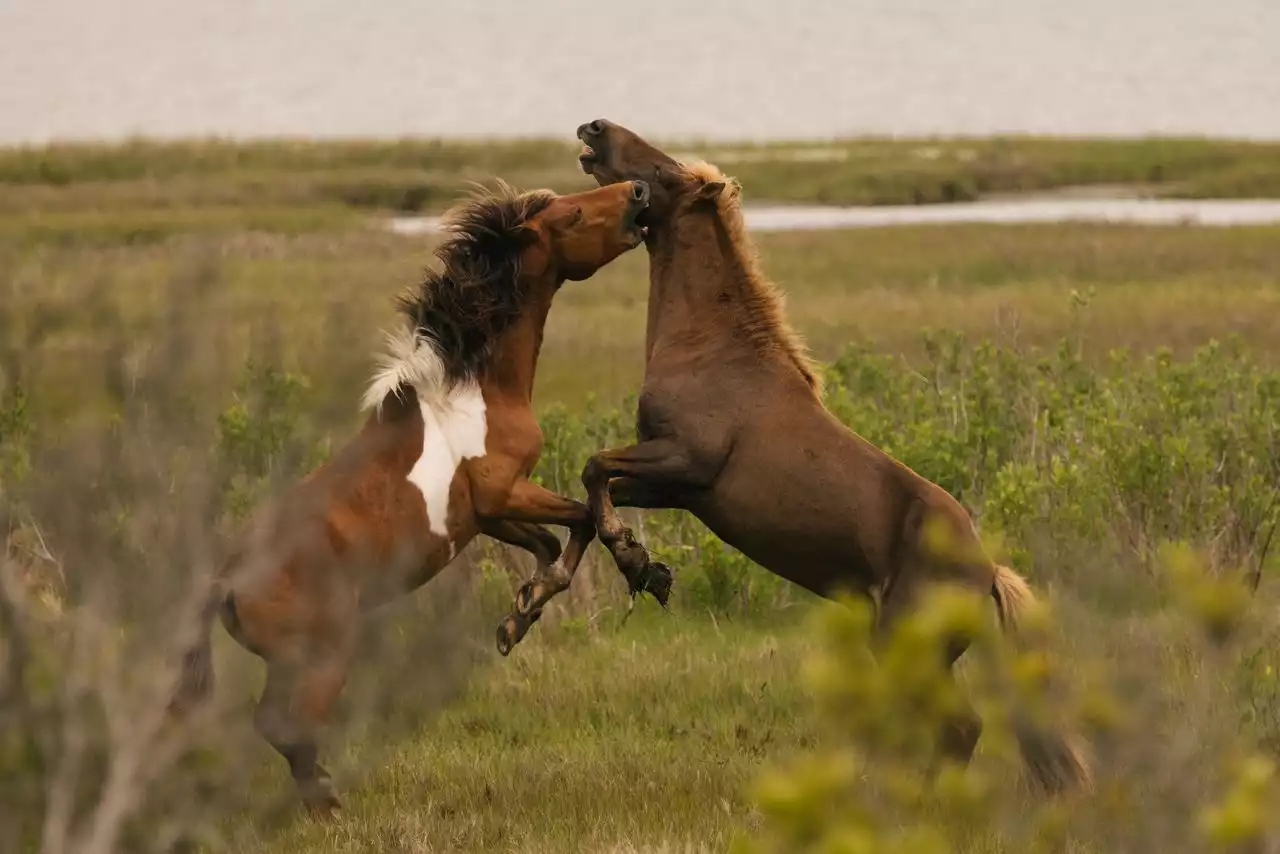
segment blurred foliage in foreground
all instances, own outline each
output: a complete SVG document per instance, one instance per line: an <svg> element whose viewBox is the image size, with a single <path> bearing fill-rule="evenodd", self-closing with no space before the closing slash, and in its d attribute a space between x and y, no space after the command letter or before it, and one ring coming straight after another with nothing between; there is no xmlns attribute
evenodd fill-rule
<svg viewBox="0 0 1280 854"><path fill-rule="evenodd" d="M1119 700L1104 679L1074 697L1055 699L1055 707L1083 725L1108 750L1099 791L1048 800L1007 783L1012 757L1007 695L992 687L1000 679L972 680L986 715L986 756L969 769L945 764L936 777L928 772L932 734L945 719L955 686L940 667L931 667L957 632L972 639L982 665L1000 662L994 620L970 597L939 589L871 658L867 644L872 612L863 602L849 601L816 609L811 622L821 645L805 675L823 713L827 736L822 751L767 770L756 783L755 794L765 818L765 831L759 840L736 839L735 851L840 854L895 852L1016 851L1021 852L1190 850L1263 851L1280 840L1280 787L1273 758L1245 740L1232 742L1215 767L1195 769L1200 778L1178 779L1179 769L1165 768L1162 782L1136 773L1131 756L1157 747L1125 742L1154 739L1166 725L1194 730L1205 722L1193 719L1161 720ZM1249 620L1247 594L1238 577L1209 575L1201 558L1185 547L1171 547L1161 556L1161 571L1170 577L1187 652L1202 669L1229 664L1236 631ZM1017 689L1042 697L1047 675L1064 663L1078 674L1093 668L1103 674L1102 661L1058 661L1038 649L1021 649L1001 663ZM1207 693L1225 700L1219 684ZM1041 613L1039 631L1047 628L1048 617Z"/></svg>
<svg viewBox="0 0 1280 854"><path fill-rule="evenodd" d="M823 713L817 759L767 776L758 790L760 814L729 806L706 823L720 841L730 820L789 851L996 850L1198 851L1213 845L1260 851L1274 813L1273 758L1280 747L1280 644L1267 604L1276 598L1260 563L1280 510L1280 374L1234 343L1210 343L1185 360L1163 352L1086 360L1074 336L1053 350L1024 352L933 333L916 365L851 347L828 370L828 404L850 426L957 495L1053 609L1044 648L1009 656L967 655L964 670L987 724L975 766L927 783L914 740L886 737L885 722L906 721L901 704L930 697L929 671L918 663L934 632L961 622L982 649L991 611L944 599L902 629L913 654L882 653L874 678L862 650L866 616L858 607L817 609L822 646L811 687ZM208 562L236 520L280 484L308 469L350 433L314 419L313 381L277 366L267 345L239 372L200 349L199 312L188 308L143 360L101 359L112 417L40 423L31 416L46 388L24 386L30 354L16 337L6 342L0 405L0 492L9 539L4 561L0 701L6 724L0 750L0 825L33 844L47 829L51 795L72 770L76 786L60 797L69 838L112 823L101 850L146 850L190 832L231 849L273 833L243 769L253 747L212 730L192 734L204 762L151 764L122 799L102 801L136 752L154 685L139 676L161 667L178 620L165 603L180 600L191 566ZM585 738L630 713L646 739L660 726L673 752L687 752L689 718L734 734L742 724L718 701L685 708L698 691L687 683L626 712L602 699L655 668L633 645L653 642L616 619L623 583L595 551L569 594L506 665L527 712L496 688L465 696L452 745L486 737L495 764L537 732L517 730L548 703ZM374 626L391 642L353 693L357 723L383 736L454 696L526 566L503 548L481 543L467 555L480 569L444 598L420 597L404 619ZM755 566L683 513L637 515L637 532L678 570L673 610L694 622L732 623L763 637L809 613L810 598ZM1061 706L1091 732L1098 754L1098 794L1068 803L1047 803L1021 790L1001 715L1000 669L1049 668L1071 686ZM557 491L580 496L579 472L591 451L631 441L633 400L580 413L553 406L542 413L547 446L536 476ZM738 696L744 676L718 666L707 639L680 665L713 696ZM398 798L366 801L368 827L392 825L420 770L409 772ZM593 672L609 686L577 683L575 658L599 644L614 663ZM626 811L602 800L581 812L595 827L627 827ZM492 845L507 805L488 807L481 789L462 814L485 816ZM228 396L195 395L189 378L212 365ZM388 751L347 753L350 766L368 770L409 743L387 739ZM709 770L676 799L695 802L722 782ZM611 748L601 739L600 753L556 774L591 774ZM742 763L754 769L764 748L747 735ZM550 668L536 700L525 667ZM243 698L244 682L231 674L222 695ZM429 833L448 833L450 817L441 814ZM15 637L30 665L18 671ZM534 799L534 788L516 789L510 798ZM499 767L493 780L521 776ZM247 724L245 708L227 718Z"/></svg>

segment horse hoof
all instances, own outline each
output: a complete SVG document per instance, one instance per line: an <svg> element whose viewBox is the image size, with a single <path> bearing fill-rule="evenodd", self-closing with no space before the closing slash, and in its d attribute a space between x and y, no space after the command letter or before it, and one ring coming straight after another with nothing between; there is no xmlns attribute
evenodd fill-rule
<svg viewBox="0 0 1280 854"><path fill-rule="evenodd" d="M630 592L634 594L645 590L649 568L652 564L647 549L632 538L626 538L629 540L612 548L616 564L628 582Z"/></svg>
<svg viewBox="0 0 1280 854"><path fill-rule="evenodd" d="M498 625L496 633L497 649L502 657L507 657L518 641L516 634L516 627L514 619L509 618Z"/></svg>
<svg viewBox="0 0 1280 854"><path fill-rule="evenodd" d="M304 786L302 793L304 805L309 815L318 820L327 820L335 817L341 813L343 809L342 803L330 780L323 779Z"/></svg>
<svg viewBox="0 0 1280 854"><path fill-rule="evenodd" d="M651 593L663 608L667 606L673 585L673 572L665 563L653 561L646 567L646 577L642 586Z"/></svg>

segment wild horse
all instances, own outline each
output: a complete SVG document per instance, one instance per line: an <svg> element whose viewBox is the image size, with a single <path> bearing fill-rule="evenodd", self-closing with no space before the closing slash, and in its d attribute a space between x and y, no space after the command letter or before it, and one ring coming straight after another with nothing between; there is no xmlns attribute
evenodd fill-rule
<svg viewBox="0 0 1280 854"><path fill-rule="evenodd" d="M1024 581L1009 568L994 564L982 547L969 515L951 495L849 430L822 405L819 375L785 319L782 296L760 270L741 214L739 186L710 164L681 164L626 129L601 119L580 126L582 168L602 183L643 179L651 185L651 204L642 219L651 264L644 377L637 413L638 444L598 453L587 462L582 476L599 534L634 593L647 590L665 605L671 586L671 570L653 560L620 519L614 507L679 508L691 512L722 539L773 572L823 596L845 589L877 600L877 637L891 627L931 583L948 582L993 598L1006 631L1033 596ZM1015 729L1026 761L1040 782L1052 790L1089 782L1089 768L1073 737L1032 723L1022 714ZM968 703L938 735L943 753L967 763L981 734L982 722ZM536 613L556 590L535 581L516 595L516 613ZM955 548L933 548L929 534L937 529L948 535ZM947 651L950 666L965 652L969 641L959 640Z"/></svg>
<svg viewBox="0 0 1280 854"><path fill-rule="evenodd" d="M627 182L562 197L548 192L482 194L446 215L447 238L435 251L441 266L399 302L407 326L390 337L390 347L362 402L371 412L358 436L276 502L263 509L216 580L203 611L198 643L187 653L171 710L179 715L210 694L213 677L209 634L216 616L240 644L267 661L267 682L255 716L256 729L286 759L306 806L323 811L341 806L329 775L317 761L319 730L345 682L363 614L418 587L438 573L479 533L533 553L540 568L571 575L596 532L588 506L544 489L527 479L540 455L543 438L531 406L536 363L551 302L564 280L583 280L643 240L637 217L647 207L650 191L644 181ZM512 633L525 630L541 613L527 610L508 619ZM545 524L566 526L571 535L565 549Z"/></svg>

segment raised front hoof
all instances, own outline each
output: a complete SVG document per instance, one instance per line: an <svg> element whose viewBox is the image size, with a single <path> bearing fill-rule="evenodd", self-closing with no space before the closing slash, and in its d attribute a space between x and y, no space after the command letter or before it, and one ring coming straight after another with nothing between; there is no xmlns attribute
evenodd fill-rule
<svg viewBox="0 0 1280 854"><path fill-rule="evenodd" d="M508 656L519 640L516 621L513 617L509 617L498 625L496 632L496 642L498 651L502 657Z"/></svg>
<svg viewBox="0 0 1280 854"><path fill-rule="evenodd" d="M315 820L326 821L336 817L341 813L343 808L341 800L337 794L331 780L326 778L299 784L299 791L302 797L303 805L308 815Z"/></svg>
<svg viewBox="0 0 1280 854"><path fill-rule="evenodd" d="M527 618L517 615L510 615L499 624L496 631L497 650L504 657L508 656L514 647L523 638L530 628L541 617L541 611L537 611Z"/></svg>
<svg viewBox="0 0 1280 854"><path fill-rule="evenodd" d="M630 559L638 556L640 560L630 560L624 563L624 573L628 582L629 592L632 597L648 592L665 608L668 603L673 585L673 571L663 562L650 560L646 551L641 547L636 547L638 551L632 551L627 555Z"/></svg>
<svg viewBox="0 0 1280 854"><path fill-rule="evenodd" d="M673 585L673 571L664 563L651 560L645 568L640 583L640 590L652 594L662 607L667 607Z"/></svg>

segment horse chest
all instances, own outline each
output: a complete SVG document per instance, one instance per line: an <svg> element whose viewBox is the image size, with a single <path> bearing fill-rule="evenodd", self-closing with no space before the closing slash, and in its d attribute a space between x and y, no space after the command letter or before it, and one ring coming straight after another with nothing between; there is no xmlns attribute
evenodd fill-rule
<svg viewBox="0 0 1280 854"><path fill-rule="evenodd" d="M675 439L688 454L705 462L712 463L718 462L726 452L735 422L730 405L720 403L714 381L708 381L709 389L695 391L684 382L668 384L656 384L643 390L638 403L636 427L638 436L642 442L664 437Z"/></svg>
<svg viewBox="0 0 1280 854"><path fill-rule="evenodd" d="M455 391L437 400L420 398L420 408L423 425L423 437L421 453L408 473L407 479L421 492L425 503L429 528L436 535L448 538L449 502L453 480L463 460L485 456L487 427L485 403L479 388L468 388Z"/></svg>

